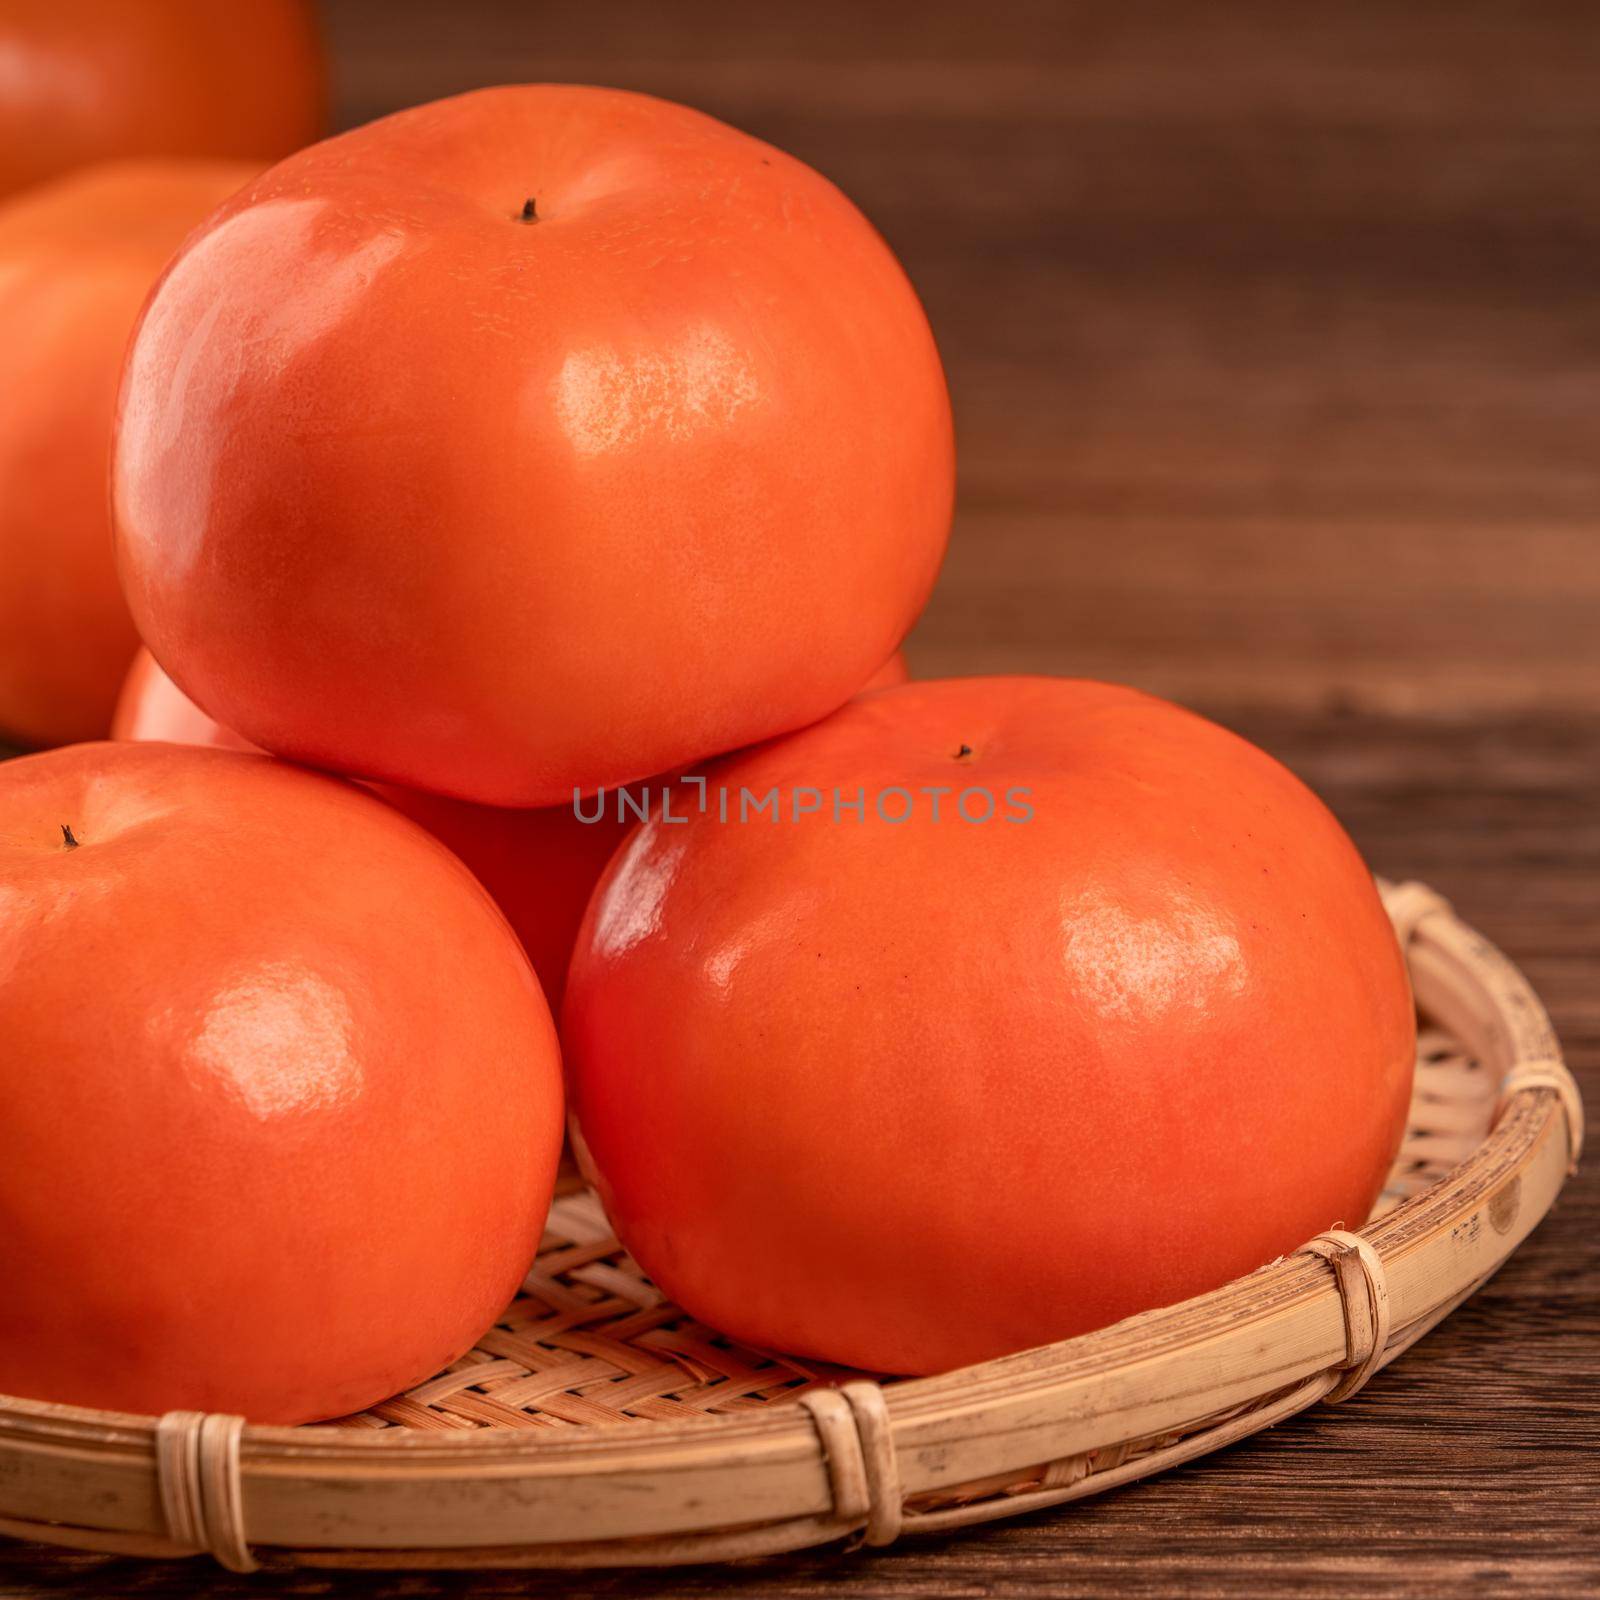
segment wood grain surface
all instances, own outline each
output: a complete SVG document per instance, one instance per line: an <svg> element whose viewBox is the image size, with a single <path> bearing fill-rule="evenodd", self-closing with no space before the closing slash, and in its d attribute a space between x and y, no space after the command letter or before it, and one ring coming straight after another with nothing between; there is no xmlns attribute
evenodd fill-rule
<svg viewBox="0 0 1600 1600"><path fill-rule="evenodd" d="M343 122L484 83L544 78L620 83L690 101L791 149L839 181L884 229L923 293L947 359L960 427L962 495L948 569L910 650L919 674L1021 670L1118 677L1195 704L1276 752L1327 796L1381 873L1425 878L1522 965L1547 1002L1592 1107L1600 1105L1600 532L1600 19L1589 4L1355 1L1320 8L1255 3L853 3L491 4L486 0L334 0L327 10ZM1600 1164L1592 1159L1549 1220L1489 1287L1357 1397L1155 1481L1022 1522L873 1554L644 1575L216 1575L200 1564L140 1565L0 1541L0 1595L707 1596L1590 1596L1600 1588Z"/></svg>

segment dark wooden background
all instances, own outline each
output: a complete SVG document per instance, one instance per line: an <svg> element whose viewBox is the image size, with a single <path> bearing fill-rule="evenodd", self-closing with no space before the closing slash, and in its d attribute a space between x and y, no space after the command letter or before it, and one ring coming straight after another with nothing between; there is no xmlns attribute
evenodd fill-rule
<svg viewBox="0 0 1600 1600"><path fill-rule="evenodd" d="M836 179L882 227L921 289L942 344L959 416L962 496L948 569L910 650L920 675L1021 669L1120 678L1184 700L1258 739L1321 789L1382 873L1425 877L1520 962L1546 998L1592 1106L1600 1102L1600 9L1588 3L1156 3L1010 4L987 0L494 4L486 0L330 0L341 123L476 85L541 77L621 84L689 101L789 148ZM1595 1595L1600 1584L1600 1156L1547 1223L1485 1291L1357 1398L1139 1487L1009 1525L873 1555L654 1575L212 1578L203 1566L142 1566L0 1542L0 1594L811 1596Z"/></svg>

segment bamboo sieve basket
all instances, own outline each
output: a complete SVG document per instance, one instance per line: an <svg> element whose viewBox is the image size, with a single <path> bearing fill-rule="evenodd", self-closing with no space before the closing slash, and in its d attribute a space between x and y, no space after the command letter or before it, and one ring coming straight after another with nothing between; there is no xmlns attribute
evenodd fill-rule
<svg viewBox="0 0 1600 1600"><path fill-rule="evenodd" d="M618 1246L593 1196L573 1182L556 1201L539 1258L518 1298L473 1352L428 1382L357 1417L305 1428L246 1426L239 1418L178 1412L156 1419L0 1397L0 1534L157 1559L208 1552L232 1570L305 1565L332 1567L641 1566L750 1557L836 1541L880 1545L1082 1498L1212 1451L1322 1401L1343 1400L1466 1299L1499 1267L1552 1206L1580 1151L1583 1109L1543 1008L1519 971L1430 891L1415 883L1381 888L1406 950L1422 1024L1411 1128L1375 1213L1359 1234L1336 1231L1220 1290L1081 1337L936 1377L882 1382L741 1348L690 1321L655 1290Z"/></svg>

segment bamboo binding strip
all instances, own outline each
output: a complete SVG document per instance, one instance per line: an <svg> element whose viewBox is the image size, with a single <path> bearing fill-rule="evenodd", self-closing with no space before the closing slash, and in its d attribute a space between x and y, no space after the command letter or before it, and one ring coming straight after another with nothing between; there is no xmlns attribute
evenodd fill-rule
<svg viewBox="0 0 1600 1600"><path fill-rule="evenodd" d="M235 1572L262 1566L631 1566L735 1558L843 1540L872 1546L1081 1498L1209 1452L1321 1401L1345 1401L1480 1286L1547 1212L1582 1150L1583 1106L1542 1007L1518 971L1423 885L1381 885L1424 1016L1411 1130L1376 1214L1359 1233L1337 1229L1217 1292L1082 1337L934 1378L879 1382L733 1346L670 1307L619 1248L591 1195L563 1196L524 1294L469 1356L417 1389L340 1424L288 1430L181 1411L156 1420L0 1397L0 1533L153 1558L206 1552Z"/></svg>
<svg viewBox="0 0 1600 1600"><path fill-rule="evenodd" d="M836 1389L818 1388L803 1395L800 1402L812 1414L827 1464L834 1516L849 1524L861 1520L861 1542L873 1547L887 1545L899 1535L903 1519L903 1495L890 1422L881 1385L869 1380L855 1380Z"/></svg>
<svg viewBox="0 0 1600 1600"><path fill-rule="evenodd" d="M228 1571L247 1572L259 1569L245 1544L239 1450L245 1419L229 1415L176 1411L163 1415L156 1427L156 1467L162 1507L168 1533L177 1547L210 1552Z"/></svg>
<svg viewBox="0 0 1600 1600"><path fill-rule="evenodd" d="M1344 1230L1330 1230L1312 1240L1304 1249L1329 1261L1334 1268L1335 1282L1341 1299L1346 1339L1346 1370L1324 1397L1330 1403L1342 1402L1362 1388L1383 1362L1390 1332L1389 1294L1381 1257L1364 1238Z"/></svg>

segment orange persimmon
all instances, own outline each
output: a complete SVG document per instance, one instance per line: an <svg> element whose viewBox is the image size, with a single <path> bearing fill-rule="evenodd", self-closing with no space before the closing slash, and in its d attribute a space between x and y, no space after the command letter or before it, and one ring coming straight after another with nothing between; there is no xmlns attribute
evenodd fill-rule
<svg viewBox="0 0 1600 1600"><path fill-rule="evenodd" d="M953 489L952 423L942 369L921 305L892 253L846 197L800 161L697 112L637 94L562 84L489 89L405 111L297 153L245 189L192 239L151 299L129 357L112 478L121 569L139 629L157 660L204 710L258 745L315 765L497 805L542 805L644 778L816 720L856 693L896 648L930 591L948 535Z"/></svg>
<svg viewBox="0 0 1600 1600"><path fill-rule="evenodd" d="M1305 786L1256 747L1189 712L1125 688L1027 678L920 682L863 697L817 725L709 768L716 803L677 826L646 822L618 852L592 899L570 969L563 1024L574 1116L609 1216L645 1270L690 1313L752 1345L886 1371L928 1373L1074 1334L1219 1286L1339 1223L1362 1223L1394 1158L1409 1103L1415 1028L1406 968L1370 875L1339 824Z"/></svg>
<svg viewBox="0 0 1600 1600"><path fill-rule="evenodd" d="M258 167L320 137L325 125L325 71L314 9L308 0L37 0L8 0L0 9L0 195L94 162L129 157L202 157L253 160Z"/></svg>
<svg viewBox="0 0 1600 1600"><path fill-rule="evenodd" d="M572 945L594 883L625 832L632 813L620 813L616 803L587 806L581 818L571 804L519 811L479 805L391 785L371 785L373 792L431 832L460 857L495 898L523 944L553 1009L559 1009ZM112 724L112 738L120 740L161 741L250 751L257 748L205 715L167 676L146 650L141 649L128 675Z"/></svg>
<svg viewBox="0 0 1600 1600"><path fill-rule="evenodd" d="M165 745L89 744L0 763L0 1220L0 1392L124 1411L213 1410L291 1424L354 1411L421 1380L468 1349L510 1300L537 1250L562 1138L562 1087L554 1026L530 966L500 912L463 864L424 831L358 787L261 756Z"/></svg>
<svg viewBox="0 0 1600 1600"><path fill-rule="evenodd" d="M864 684L861 693L870 692L883 688L898 686L909 681L911 677L909 666L902 651L897 651L880 668L877 673Z"/></svg>
<svg viewBox="0 0 1600 1600"><path fill-rule="evenodd" d="M117 582L107 497L111 428L123 358L140 307L164 264L194 226L259 168L228 162L110 162L43 185L0 205L0 736L30 746L104 736L120 685L138 641Z"/></svg>

